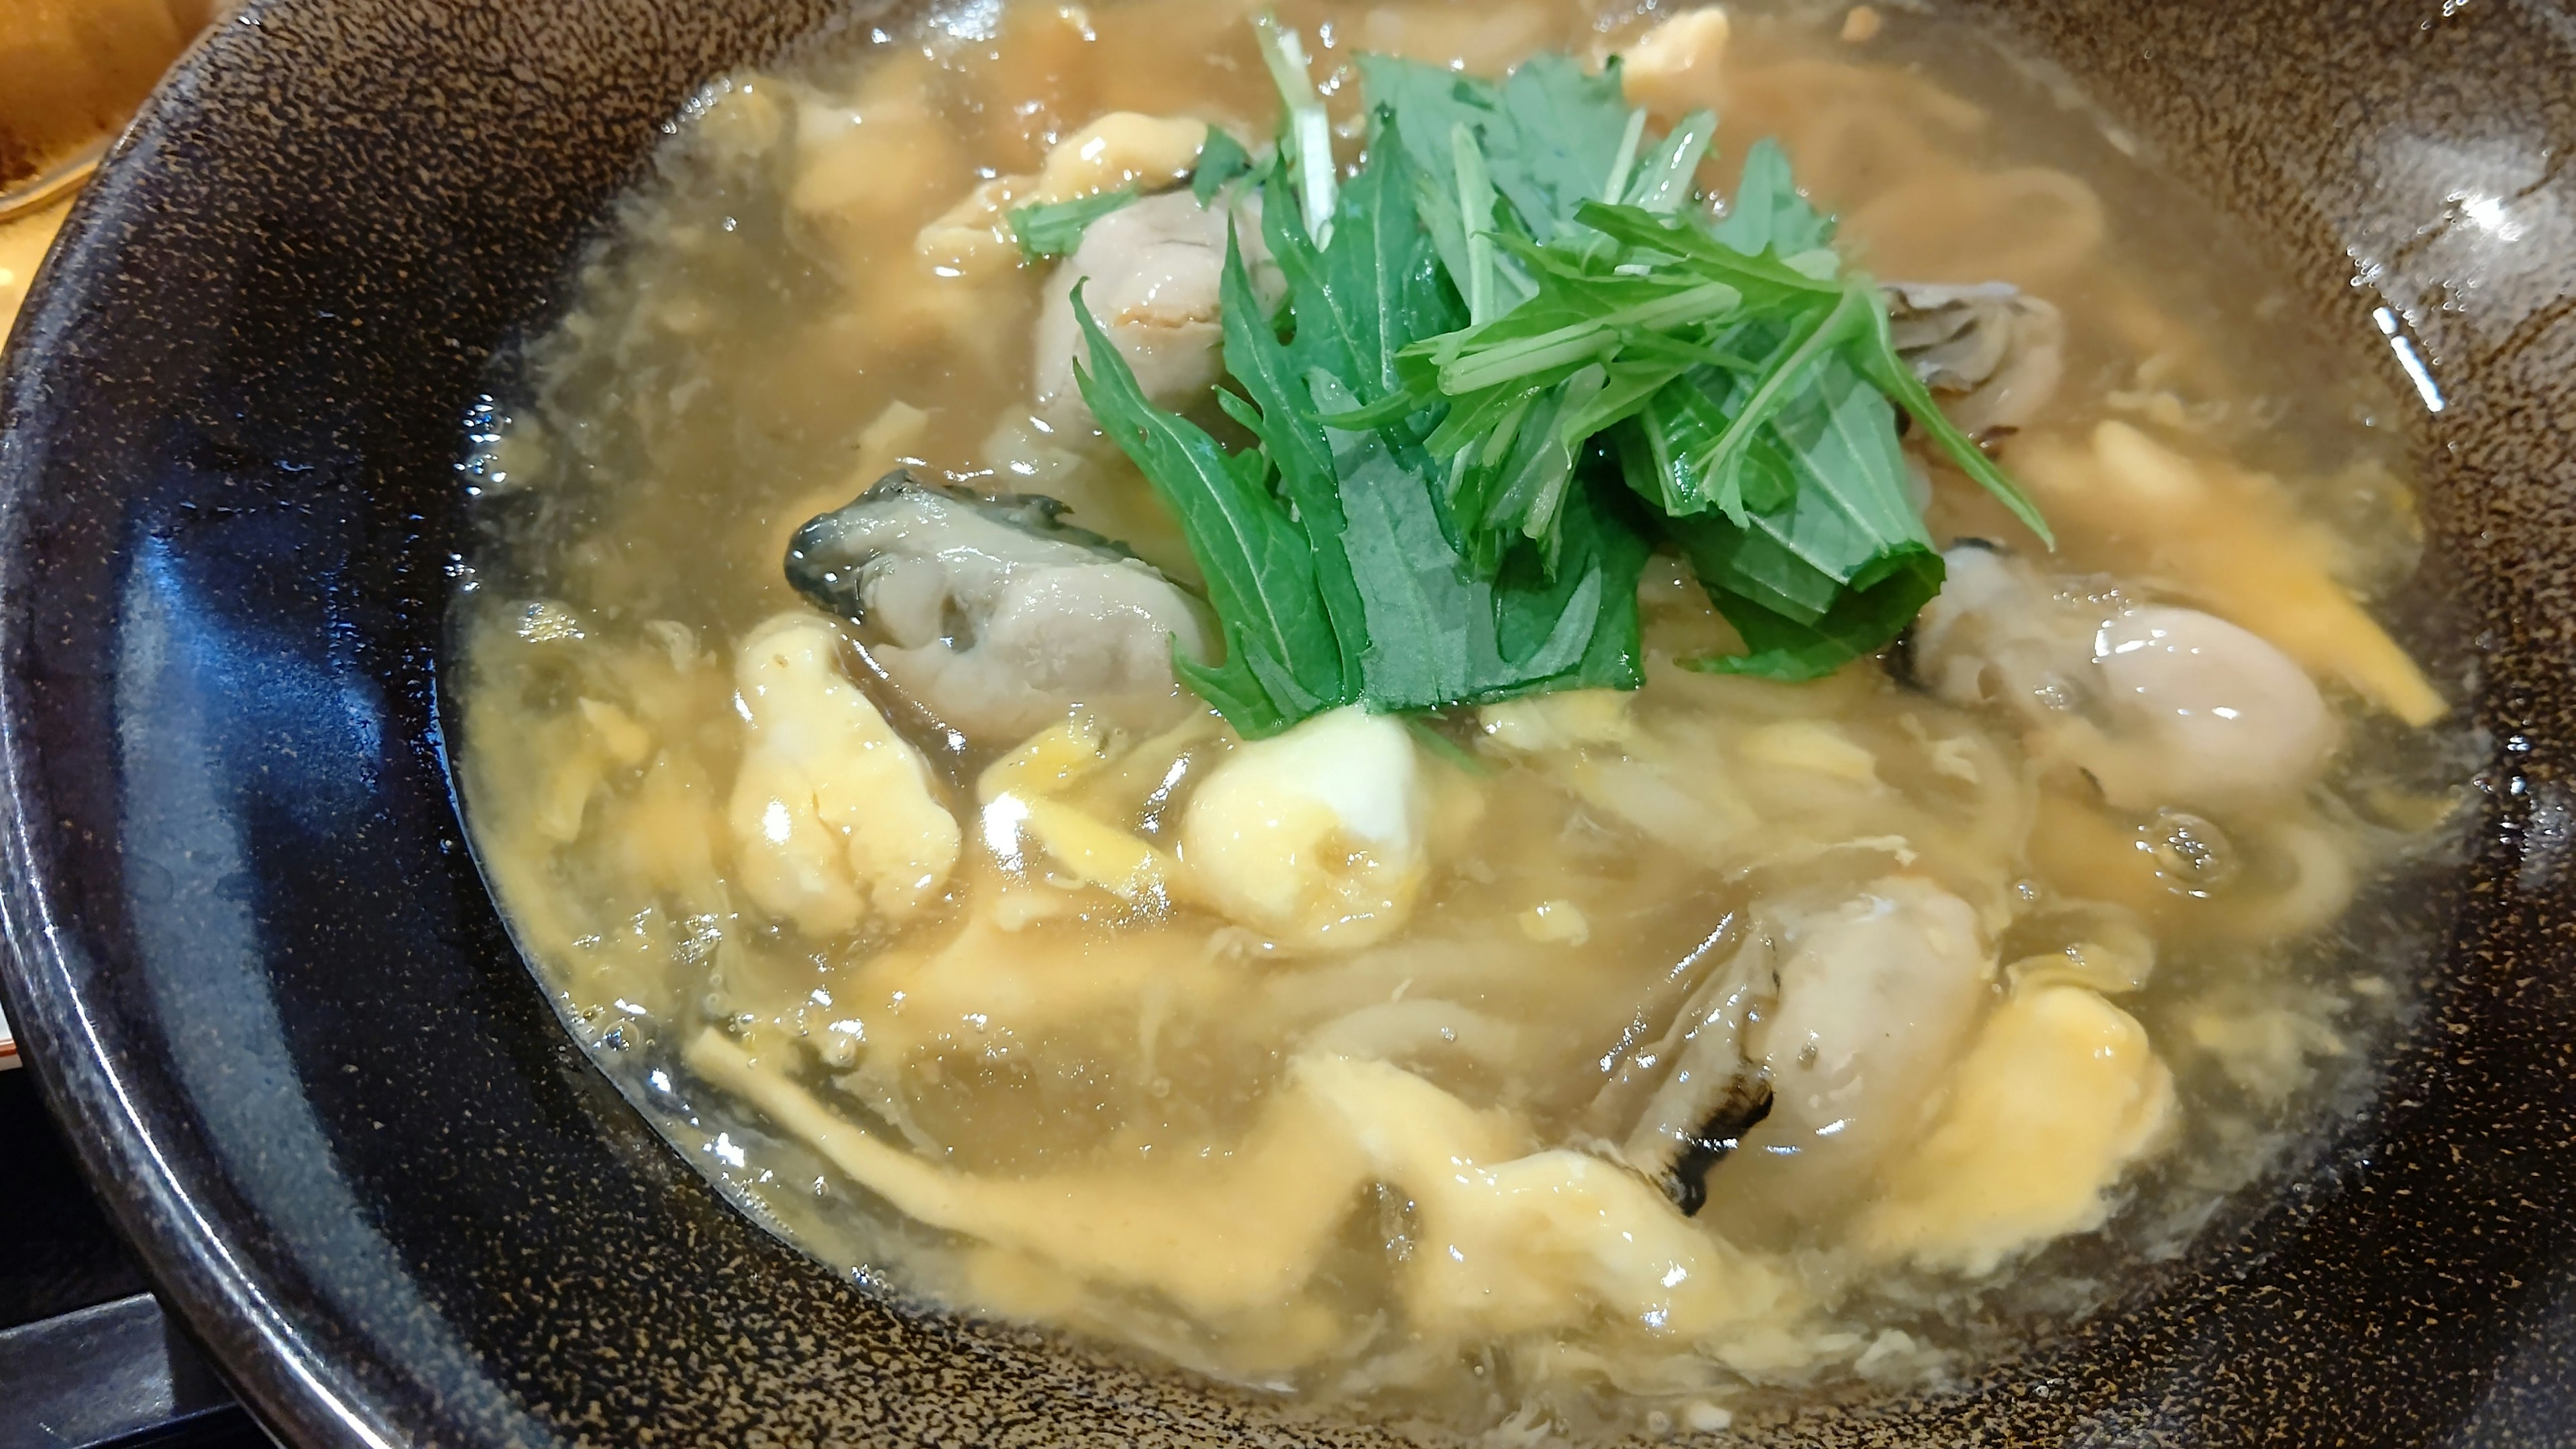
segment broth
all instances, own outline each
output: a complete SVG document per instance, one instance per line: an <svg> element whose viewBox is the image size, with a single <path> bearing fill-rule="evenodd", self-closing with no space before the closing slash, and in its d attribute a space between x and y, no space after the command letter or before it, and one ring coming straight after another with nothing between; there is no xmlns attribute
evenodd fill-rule
<svg viewBox="0 0 2576 1449"><path fill-rule="evenodd" d="M571 303L477 414L467 469L487 529L461 609L464 787L479 857L527 954L589 1051L701 1171L809 1254L924 1301L1071 1330L1234 1382L1497 1442L1720 1426L1783 1395L1935 1383L2136 1281L2329 1120L2410 997L2416 943L2347 910L2445 847L2468 768L2438 693L2359 605L2407 578L2417 549L2391 397L2310 339L2234 232L2048 79L1941 15L1743 11L1701 62L1629 78L1644 104L1714 104L1719 191L1758 137L1777 137L1858 265L1915 284L2007 282L2063 318L2061 378L2040 415L1993 436L2058 532L2051 556L1955 470L1929 459L1928 531L1951 550L1947 591L1898 649L1799 684L1682 668L1741 642L1669 551L1645 566L1642 689L1537 694L1405 725L1344 710L1249 746L1213 711L1157 699L979 733L907 709L899 654L859 656L779 569L792 538L892 470L977 493L1044 494L1187 587L1198 560L1127 458L1033 416L1031 342L1054 269L938 229L981 186L1039 174L1061 141L1113 111L1268 131L1275 102L1244 6L1168 0L1062 7L1010 1L954 8L713 84L688 110L578 276ZM2298 681L2246 731L2165 735L2018 711L2017 652L2067 620L2155 655L2165 627ZM1353 52L1389 52L1493 75L1539 51L1626 52L1671 17L1587 0L1281 6L1313 41L1334 117L1355 121ZM1726 1031L1808 1043L1762 1069L1768 1110L1710 1140L1639 1148L1729 981L1758 983ZM894 864L819 878L779 800ZM867 735L823 782L812 746L827 715ZM1335 809L1338 835L1299 836L1289 806Z"/></svg>

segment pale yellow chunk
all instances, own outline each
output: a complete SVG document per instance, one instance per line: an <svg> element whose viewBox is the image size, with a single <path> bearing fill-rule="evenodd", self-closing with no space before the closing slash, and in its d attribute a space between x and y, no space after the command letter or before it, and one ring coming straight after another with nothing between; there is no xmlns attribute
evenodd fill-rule
<svg viewBox="0 0 2576 1449"><path fill-rule="evenodd" d="M1582 909L1571 900L1552 899L1538 903L1521 914L1519 921L1523 934L1530 940L1541 943L1579 946L1589 942L1591 931L1589 921Z"/></svg>
<svg viewBox="0 0 2576 1449"><path fill-rule="evenodd" d="M1200 786L1183 821L1180 854L1195 893L1233 919L1286 945L1351 949L1384 940L1405 924L1428 876L1427 820L1429 797L1406 726L1353 706L1315 717L1286 733L1237 748Z"/></svg>
<svg viewBox="0 0 2576 1449"><path fill-rule="evenodd" d="M1166 897L1178 867L1172 858L1138 836L1054 797L1099 770L1105 762L1103 730L1090 716L1078 716L1044 731L987 769L979 780L987 844L1007 859L1018 856L1022 837L1033 842L1070 876L1130 901Z"/></svg>
<svg viewBox="0 0 2576 1449"><path fill-rule="evenodd" d="M1154 1292L1194 1315L1225 1316L1297 1305L1366 1182L1390 1182L1414 1201L1419 1241L1403 1283L1407 1327L1422 1335L1463 1336L1569 1327L1606 1314L1654 1336L1699 1341L1788 1308L1789 1286L1779 1274L1691 1223L1645 1181L1603 1160L1565 1150L1530 1152L1526 1127L1504 1112L1476 1110L1410 1073L1386 1064L1330 1055L1298 1059L1246 1138L1228 1152L1137 1167L1072 1170L1010 1180L957 1173L855 1128L754 1052L710 1028L688 1048L689 1067L715 1085L742 1097L905 1215L1059 1267L1085 1283Z"/></svg>
<svg viewBox="0 0 2576 1449"><path fill-rule="evenodd" d="M1596 689L1550 693L1484 706L1479 710L1479 725L1486 738L1502 748L1527 753L1589 745L1623 746L1634 740L1637 730L1633 714L1634 694L1620 690Z"/></svg>
<svg viewBox="0 0 2576 1449"><path fill-rule="evenodd" d="M1079 781L1103 764L1104 732L1098 723L1086 715L1078 715L1043 730L985 769L978 781L978 796L988 804L1006 795L1044 796L1053 794Z"/></svg>
<svg viewBox="0 0 2576 1449"><path fill-rule="evenodd" d="M1829 721L1795 720L1761 726L1747 732L1740 747L1747 763L1759 767L1800 771L1867 785L1879 784L1875 756Z"/></svg>
<svg viewBox="0 0 2576 1449"><path fill-rule="evenodd" d="M1951 1082L1949 1099L1919 1147L1888 1171L1883 1194L1860 1219L1855 1236L1870 1251L1972 1276L1990 1273L2006 1260L2065 1235L2099 1228L2109 1214L2111 1192L2127 1169L2156 1148L2172 1130L2176 1110L2171 1076L2136 1020L2088 988L2043 983L2019 990L1994 1013Z"/></svg>
<svg viewBox="0 0 2576 1449"><path fill-rule="evenodd" d="M1101 117L1052 148L1039 173L1031 200L1039 204L1058 203L1134 185L1148 194L1177 185L1193 176L1209 128L1205 122L1177 117L1155 117L1132 112L1117 112Z"/></svg>
<svg viewBox="0 0 2576 1449"><path fill-rule="evenodd" d="M922 228L914 243L921 258L948 273L971 274L1016 266L1020 259L1015 232L1008 220L1009 210L1028 203L1027 194L1033 179L1021 175L984 180L948 211Z"/></svg>
<svg viewBox="0 0 2576 1449"><path fill-rule="evenodd" d="M1384 1063L1330 1057L1301 1059L1291 1069L1300 1090L1323 1099L1347 1123L1375 1176L1410 1193L1419 1221L1405 1282L1409 1326L1417 1332L1502 1334L1569 1326L1603 1313L1655 1335L1693 1340L1783 1308L1788 1288L1775 1273L1689 1221L1645 1179L1602 1159L1566 1150L1530 1151L1521 1125L1501 1113L1476 1111L1420 1078Z"/></svg>
<svg viewBox="0 0 2576 1449"><path fill-rule="evenodd" d="M1723 7L1712 6L1675 15L1647 32L1624 56L1622 76L1626 96L1632 103L1674 113L1717 106L1720 96L1720 74L1732 28Z"/></svg>
<svg viewBox="0 0 2576 1449"><path fill-rule="evenodd" d="M1136 835L1109 824L1077 808L1058 801L1039 799L1025 802L1025 828L1056 863L1082 883L1104 889L1130 902L1166 897L1177 868L1172 859Z"/></svg>
<svg viewBox="0 0 2576 1449"><path fill-rule="evenodd" d="M795 116L795 163L787 197L791 210L849 244L854 253L863 231L850 230L851 224L873 223L903 216L954 182L948 178L966 172L955 141L920 96L900 96L855 107L808 99Z"/></svg>
<svg viewBox="0 0 2576 1449"><path fill-rule="evenodd" d="M1209 1159L1189 1157L1146 1168L1122 1166L1006 1180L954 1173L854 1127L781 1073L711 1028L688 1051L689 1066L716 1086L741 1096L909 1218L1052 1261L1088 1282L1156 1292L1195 1315L1223 1315L1288 1303L1303 1291L1336 1228L1355 1203L1367 1167L1342 1121L1309 1093L1282 1093L1236 1151Z"/></svg>
<svg viewBox="0 0 2576 1449"><path fill-rule="evenodd" d="M924 758L894 730L840 668L840 632L821 616L793 612L764 623L742 644L735 679L750 730L728 810L740 882L758 906L812 936L845 935L874 913L890 921L908 920L940 895L957 861L962 836L956 820L933 796L933 777Z"/></svg>
<svg viewBox="0 0 2576 1449"><path fill-rule="evenodd" d="M630 767L641 765L652 753L652 736L626 712L613 704L586 697L579 700L579 708L607 757L618 765Z"/></svg>

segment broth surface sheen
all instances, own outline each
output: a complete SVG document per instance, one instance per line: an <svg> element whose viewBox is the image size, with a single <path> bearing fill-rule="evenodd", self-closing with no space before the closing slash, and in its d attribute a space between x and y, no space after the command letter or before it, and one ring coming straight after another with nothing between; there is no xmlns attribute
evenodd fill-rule
<svg viewBox="0 0 2576 1449"><path fill-rule="evenodd" d="M1046 306L1067 279L1011 241L1007 209L1060 184L1181 186L1169 140L1213 123L1259 150L1277 108L1245 5L1194 0L984 0L715 82L689 108L577 277L572 302L473 418L466 474L486 531L461 604L463 784L478 855L522 947L588 1051L684 1155L762 1223L877 1290L1041 1326L1431 1437L1518 1444L1715 1429L1804 1395L1929 1390L2127 1292L2318 1142L2410 1009L2422 929L2372 905L2443 859L2467 785L2465 733L2367 607L2412 574L2417 545L2393 398L2313 339L2234 232L2050 77L1937 11L1640 8L1597 0L1282 4L1313 53L1346 165L1365 134L1354 55L1370 51L1497 76L1540 51L1628 59L1627 95L1663 123L1703 105L1720 117L1703 187L1727 195L1753 141L1776 137L1852 264L1927 290L2003 282L2050 316L2038 404L1987 387L1961 400L2056 529L2055 553L1909 439L1948 584L1895 650L1798 685L1682 667L1740 644L1674 556L1646 568L1643 689L1543 694L1406 723L1348 708L1248 744L1196 700L1148 691L1032 713L1007 689L947 718L925 708L1003 628L947 610L906 650L808 606L780 568L798 531L900 469L932 512L967 495L1043 495L1144 564L1069 545L1092 580L1200 582L1181 532L1127 460L1046 398Z"/></svg>

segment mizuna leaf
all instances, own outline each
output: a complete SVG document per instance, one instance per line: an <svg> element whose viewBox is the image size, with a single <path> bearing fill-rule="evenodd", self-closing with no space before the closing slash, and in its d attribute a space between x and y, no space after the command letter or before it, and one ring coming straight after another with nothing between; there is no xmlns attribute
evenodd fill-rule
<svg viewBox="0 0 2576 1449"><path fill-rule="evenodd" d="M1226 186L1253 171L1255 162L1230 133L1218 127L1210 126L1200 152L1192 181L1192 193L1203 209L1210 207Z"/></svg>
<svg viewBox="0 0 2576 1449"><path fill-rule="evenodd" d="M1025 258L1033 262L1072 254L1090 224L1139 200L1139 194L1133 186L1063 202L1017 208L1009 213L1009 220Z"/></svg>
<svg viewBox="0 0 2576 1449"><path fill-rule="evenodd" d="M1812 390L1782 409L1741 456L1740 467L1767 480L1759 503L1740 523L1716 512L1667 516L1663 528L1682 546L1705 590L1753 651L1749 662L1707 665L1783 678L1811 678L1886 647L1940 585L1940 561L1906 493L1905 465L1886 400L1839 356L1825 363ZM1665 409L1641 419L1623 455L1632 487L1652 497L1656 481L1639 473L1656 465L1659 428L1705 429L1709 424L1692 409ZM1722 413L1727 402L1711 399L1709 406Z"/></svg>
<svg viewBox="0 0 2576 1449"><path fill-rule="evenodd" d="M1221 294L1226 367L1243 394L1220 393L1227 412L1256 436L1278 473L1280 488L1311 548L1316 588L1342 657L1339 696L1352 700L1363 691L1359 664L1368 646L1366 618L1350 563L1338 542L1344 526L1335 458L1322 428L1305 415L1310 394L1296 374L1290 349L1280 340L1251 282L1239 241L1230 234Z"/></svg>
<svg viewBox="0 0 2576 1449"><path fill-rule="evenodd" d="M1785 152L1772 139L1764 138L1749 148L1735 195L1724 219L1712 230L1717 241L1749 257L1769 252L1784 258L1829 249L1834 231L1831 219L1818 212L1797 192Z"/></svg>
<svg viewBox="0 0 2576 1449"><path fill-rule="evenodd" d="M1204 430L1148 400L1125 358L1090 312L1077 282L1072 298L1074 314L1085 332L1089 363L1075 366L1076 383L1105 433L1130 457L1180 524L1207 581L1209 600L1221 622L1228 650L1224 661L1210 667L1176 656L1175 667L1186 684L1217 707L1246 738L1275 734L1309 715L1346 701L1342 655L1317 582L1314 551L1306 535L1266 486L1269 460L1257 449L1231 459Z"/></svg>
<svg viewBox="0 0 2576 1449"><path fill-rule="evenodd" d="M1710 656L1683 661L1687 667L1709 673L1752 675L1791 683L1825 677L1852 661L1884 650L1941 588L1944 569L1939 555L1926 548L1897 555L1883 576L1862 587L1844 591L1826 613L1811 621L1783 616L1754 601L1712 586L1711 600L1747 644L1746 654ZM1699 557L1688 535L1699 529L1725 526L1720 520L1696 520L1676 525L1676 537L1696 568Z"/></svg>
<svg viewBox="0 0 2576 1449"><path fill-rule="evenodd" d="M1588 491L1566 495L1565 551L1553 579L1532 568L1489 580L1476 577L1442 525L1427 451L1399 448L1379 432L1331 432L1346 528L1341 541L1366 604L1370 642L1363 669L1367 703L1381 710L1425 709L1513 697L1576 680L1633 688L1639 652L1635 594L1647 547L1631 528L1596 514ZM1312 381L1319 410L1337 410L1343 402L1337 382L1321 373Z"/></svg>

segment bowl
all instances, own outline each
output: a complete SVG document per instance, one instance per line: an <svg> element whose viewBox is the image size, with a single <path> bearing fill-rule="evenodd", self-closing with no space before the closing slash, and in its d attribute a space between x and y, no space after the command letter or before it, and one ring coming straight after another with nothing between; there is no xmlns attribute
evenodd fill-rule
<svg viewBox="0 0 2576 1449"><path fill-rule="evenodd" d="M8 1000L45 1093L163 1292L264 1422L289 1444L1395 1442L1384 1428L1318 1418L1008 1328L926 1313L808 1262L719 1201L582 1058L514 951L464 845L442 730L443 630L461 548L458 427L496 349L561 307L575 255L692 91L714 74L883 11L806 1L255 0L202 41L115 149L67 229L10 346L0 425L0 796ZM1960 7L2078 80L2122 125L2247 224L2328 330L2424 405L2415 422L2435 589L2397 610L2412 645L2474 669L2474 718L2492 744L2475 847L2424 911L2440 925L2420 1013L2324 1146L2094 1317L2050 1333L1949 1393L1811 1406L1736 1429L1760 1443L2563 1443L2576 1417L2575 799L2567 782L2576 674L2576 21L2542 3L2117 4L2106 0L1961 0Z"/></svg>

